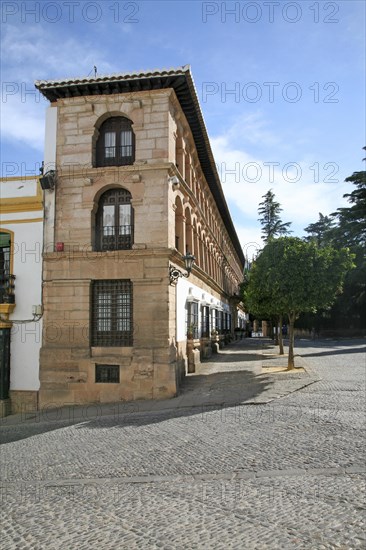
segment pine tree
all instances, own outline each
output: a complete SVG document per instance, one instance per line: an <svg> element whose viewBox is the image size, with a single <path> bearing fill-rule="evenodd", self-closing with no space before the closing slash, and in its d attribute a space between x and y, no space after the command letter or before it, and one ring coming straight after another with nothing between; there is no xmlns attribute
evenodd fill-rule
<svg viewBox="0 0 366 550"><path fill-rule="evenodd" d="M347 199L351 206L339 208L329 216L320 215L319 221L310 225L304 229L311 235L305 237L305 241L315 241L322 247L330 245L338 249L346 246L353 253L355 268L349 271L345 279L344 290L330 310L321 312L313 318L313 323L324 329L347 329L354 330L366 328L366 259L365 255L366 235L366 171L357 171L344 180L356 186L353 191L342 196Z"/></svg>
<svg viewBox="0 0 366 550"><path fill-rule="evenodd" d="M319 213L319 219L317 222L310 224L304 229L310 235L304 238L306 241L310 241L314 240L317 244L320 247L332 244L332 240L334 225L334 220L329 216L325 216L321 213Z"/></svg>
<svg viewBox="0 0 366 550"><path fill-rule="evenodd" d="M332 214L338 218L340 234L344 244L351 247L356 246L366 246L366 171L357 171L345 179L346 182L353 183L357 188L350 193L343 195L352 206L348 207L338 208L336 213ZM366 146L362 149L366 150Z"/></svg>
<svg viewBox="0 0 366 550"><path fill-rule="evenodd" d="M266 194L261 197L265 200L259 204L258 213L260 216L259 220L262 226L263 239L265 243L269 242L273 237L287 235L292 232L288 229L292 222L283 223L280 216L282 209L279 203L275 199L275 195L271 188Z"/></svg>
<svg viewBox="0 0 366 550"><path fill-rule="evenodd" d="M345 181L353 184L356 188L351 192L342 196L347 199L351 206L347 207L338 208L336 213L332 215L339 219L335 234L339 246L347 246L355 255L355 260L356 268L349 273L346 279L345 291L338 301L339 313L348 319L349 325L366 327L366 259L365 255L366 239L366 170L354 172L351 176L347 177ZM366 146L362 148L366 151Z"/></svg>

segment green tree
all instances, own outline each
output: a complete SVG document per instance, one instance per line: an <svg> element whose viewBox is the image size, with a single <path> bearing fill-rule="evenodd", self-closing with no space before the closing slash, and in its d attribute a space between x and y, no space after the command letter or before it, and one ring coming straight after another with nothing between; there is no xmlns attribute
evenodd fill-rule
<svg viewBox="0 0 366 550"><path fill-rule="evenodd" d="M322 311L320 310L315 314L302 315L302 326L315 326L320 330L357 330L366 328L366 260L365 256L366 234L366 171L357 171L344 180L355 186L354 190L342 196L348 199L350 206L340 208L329 216L319 215L319 220L305 228L306 232L311 233L304 240L315 240L319 246L330 245L336 248L348 247L354 256L355 269L350 270L347 274L344 283L344 289L342 294L338 296L333 306Z"/></svg>
<svg viewBox="0 0 366 550"><path fill-rule="evenodd" d="M254 299L253 292L253 283L250 285L250 279L252 274L250 270L245 276L245 280L241 287L241 293L243 297L243 302L245 309L260 319L265 319L269 321L271 329L276 326L277 330L274 344L279 345L279 351L280 355L284 354L282 330L283 318L286 313L285 311L279 312L277 305L273 301L270 293L265 293L263 288L261 294L257 293Z"/></svg>
<svg viewBox="0 0 366 550"><path fill-rule="evenodd" d="M319 218L317 222L310 224L305 228L305 232L309 233L309 236L305 237L305 240L309 241L314 240L319 247L330 245L332 242L333 231L335 226L334 218L333 220L331 216L325 216L321 213L319 213Z"/></svg>
<svg viewBox="0 0 366 550"><path fill-rule="evenodd" d="M344 181L354 184L356 188L350 193L344 194L343 197L348 199L348 202L353 206L340 208L332 215L338 217L339 231L338 237L342 237L342 243L348 246L360 246L365 247L366 243L366 171L356 171ZM366 150L366 146L362 149Z"/></svg>
<svg viewBox="0 0 366 550"><path fill-rule="evenodd" d="M338 226L333 231L334 246L348 246L355 257L355 269L348 273L345 282L344 294L340 296L331 312L331 317L336 319L346 320L348 327L353 328L357 327L362 328L366 328L366 261L365 257L366 235L366 171L355 171L351 176L347 177L345 181L354 185L356 189L342 196L347 199L351 206L338 208L336 212L332 214L338 222ZM366 146L362 149L366 150Z"/></svg>
<svg viewBox="0 0 366 550"><path fill-rule="evenodd" d="M353 266L352 257L347 249L336 250L330 247L319 248L314 241L306 242L300 238L290 237L282 237L277 239L273 239L265 246L252 267L246 291L246 302L251 312L257 314L267 313L287 314L289 321L289 339L288 370L294 368L294 324L300 313L328 307L334 302L337 294L341 291L344 278L348 270Z"/></svg>
<svg viewBox="0 0 366 550"><path fill-rule="evenodd" d="M269 240L277 236L290 234L289 228L292 222L283 223L280 216L282 209L279 202L275 201L275 195L271 188L266 194L261 197L264 199L259 205L258 212L260 216L258 219L262 226L263 239L266 244Z"/></svg>

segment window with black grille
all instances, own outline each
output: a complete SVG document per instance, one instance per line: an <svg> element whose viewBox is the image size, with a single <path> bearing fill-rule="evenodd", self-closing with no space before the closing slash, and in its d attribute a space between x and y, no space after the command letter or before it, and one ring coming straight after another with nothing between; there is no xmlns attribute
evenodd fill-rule
<svg viewBox="0 0 366 550"><path fill-rule="evenodd" d="M4 232L0 232L0 276L5 277L9 276L10 272L10 249L11 247L10 234Z"/></svg>
<svg viewBox="0 0 366 550"><path fill-rule="evenodd" d="M95 364L95 383L120 383L120 369L119 365L111 365Z"/></svg>
<svg viewBox="0 0 366 550"><path fill-rule="evenodd" d="M188 308L187 315L187 335L189 335L194 338L198 338L198 303L196 302L188 302L187 307Z"/></svg>
<svg viewBox="0 0 366 550"><path fill-rule="evenodd" d="M132 314L133 302L132 283L128 280L100 280L92 282L92 326L91 328L92 346L104 346L108 347L129 346L133 346L133 312Z"/></svg>
<svg viewBox="0 0 366 550"><path fill-rule="evenodd" d="M15 303L14 288L14 282L15 276L10 273L11 260L11 241L10 234L5 232L0 232L0 303Z"/></svg>
<svg viewBox="0 0 366 550"><path fill-rule="evenodd" d="M227 331L228 325L228 314L225 312L223 316L223 327L224 331Z"/></svg>
<svg viewBox="0 0 366 550"><path fill-rule="evenodd" d="M211 314L211 330L213 331L217 330L217 310L213 308L212 307Z"/></svg>
<svg viewBox="0 0 366 550"><path fill-rule="evenodd" d="M208 337L210 334L210 310L209 306L204 306L202 307L201 328L201 333L202 337Z"/></svg>
<svg viewBox="0 0 366 550"><path fill-rule="evenodd" d="M217 311L217 317L216 321L217 325L217 331L221 334L222 334L223 328L223 312L221 311Z"/></svg>
<svg viewBox="0 0 366 550"><path fill-rule="evenodd" d="M96 166L114 166L129 165L133 164L135 155L135 137L132 128L132 122L128 119L124 117L110 117L100 127L96 148Z"/></svg>
<svg viewBox="0 0 366 550"><path fill-rule="evenodd" d="M120 250L131 249L133 242L133 210L131 204L131 196L130 192L122 188L113 188L102 194L99 200L96 218L96 232L95 239L96 249L101 251L110 250Z"/></svg>

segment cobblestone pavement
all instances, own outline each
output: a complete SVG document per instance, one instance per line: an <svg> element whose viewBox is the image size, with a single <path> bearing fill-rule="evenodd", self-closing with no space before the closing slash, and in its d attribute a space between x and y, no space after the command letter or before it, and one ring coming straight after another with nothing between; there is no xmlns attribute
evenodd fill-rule
<svg viewBox="0 0 366 550"><path fill-rule="evenodd" d="M235 344L187 380L182 396L165 403L76 408L60 415L58 410L34 416L4 418L1 431L4 443L1 448L2 476L2 549L173 549L358 549L365 548L365 361L364 340L340 341L297 342L298 363L307 370L294 373L260 373L259 366L279 365L284 359L268 355L274 351L268 343L261 345L264 356L259 358L255 342L243 341ZM203 406L199 406L196 399L201 391ZM250 388L245 391L238 391L243 382Z"/></svg>

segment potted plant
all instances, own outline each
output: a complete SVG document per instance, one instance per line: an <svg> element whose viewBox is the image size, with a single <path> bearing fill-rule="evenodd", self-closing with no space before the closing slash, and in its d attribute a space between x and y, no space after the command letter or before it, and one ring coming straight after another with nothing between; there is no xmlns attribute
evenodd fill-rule
<svg viewBox="0 0 366 550"><path fill-rule="evenodd" d="M197 326L195 323L189 323L187 329L187 338L189 339L193 339L195 335L196 330L195 330Z"/></svg>

